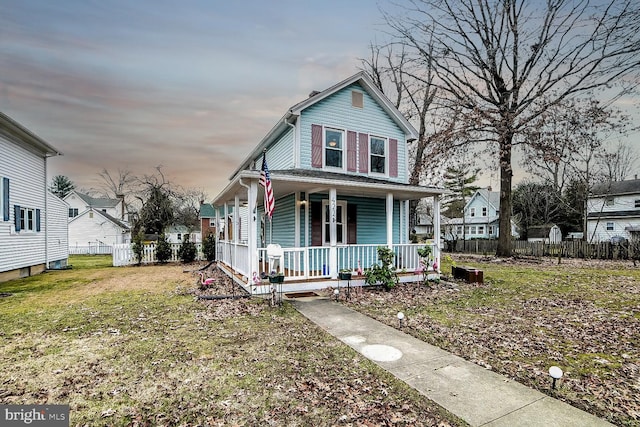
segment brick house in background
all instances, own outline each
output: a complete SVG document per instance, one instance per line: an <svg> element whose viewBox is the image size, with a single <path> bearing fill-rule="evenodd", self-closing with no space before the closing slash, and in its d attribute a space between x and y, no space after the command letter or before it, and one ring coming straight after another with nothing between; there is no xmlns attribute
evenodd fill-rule
<svg viewBox="0 0 640 427"><path fill-rule="evenodd" d="M200 224L201 238L204 240L208 234L216 234L216 225L215 227L216 216L215 211L212 205L203 201L201 201L199 213Z"/></svg>

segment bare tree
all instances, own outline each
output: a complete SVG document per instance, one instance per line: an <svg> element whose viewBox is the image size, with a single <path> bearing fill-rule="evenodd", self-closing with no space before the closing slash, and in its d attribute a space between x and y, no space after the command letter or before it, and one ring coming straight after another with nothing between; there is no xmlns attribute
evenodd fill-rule
<svg viewBox="0 0 640 427"><path fill-rule="evenodd" d="M638 155L628 143L620 142L611 149L599 156L598 161L604 174L604 179L607 181L621 181L627 179L635 169L637 163L639 158Z"/></svg>
<svg viewBox="0 0 640 427"><path fill-rule="evenodd" d="M635 87L640 67L640 20L636 0L610 0L604 3L585 0L548 0L542 3L523 0L410 0L404 14L396 16L385 14L386 21L412 56L433 69L436 77L433 82L438 91L451 97L466 114L466 123L479 137L467 140L469 144L489 143L500 168L500 208L498 256L510 256L512 252L510 232L512 197L512 157L514 146L527 140L515 138L537 117L564 99L600 89L616 90L613 98Z"/></svg>

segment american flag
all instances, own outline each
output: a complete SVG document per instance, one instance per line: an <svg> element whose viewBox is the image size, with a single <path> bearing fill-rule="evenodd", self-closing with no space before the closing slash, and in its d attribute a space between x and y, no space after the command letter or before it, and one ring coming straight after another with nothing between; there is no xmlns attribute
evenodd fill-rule
<svg viewBox="0 0 640 427"><path fill-rule="evenodd" d="M270 175L267 164L266 159L266 155L264 155L263 160L261 172L260 183L264 188L264 200L265 214L270 218L272 218L273 212L275 207L275 203Z"/></svg>

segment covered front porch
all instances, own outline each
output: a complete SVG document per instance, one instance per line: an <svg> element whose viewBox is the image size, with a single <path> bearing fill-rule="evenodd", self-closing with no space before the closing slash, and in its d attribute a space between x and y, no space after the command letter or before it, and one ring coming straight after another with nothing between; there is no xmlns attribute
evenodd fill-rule
<svg viewBox="0 0 640 427"><path fill-rule="evenodd" d="M274 271L284 275L284 282L279 290L285 292L313 290L340 285L339 274L340 270L352 272L351 286L364 284L364 272L378 262L378 247L385 246L394 252L394 265L400 281L423 280L426 274L437 274L440 263L440 245L439 204L441 189L396 183L374 179L326 173L318 175L305 171L271 171L271 176L276 202L275 212L271 219L264 215L262 187L258 184L260 171L243 171L214 202L218 224L224 224L218 237L217 255L219 266L239 284L252 293L270 292L269 281L262 279ZM409 239L409 200L433 197L434 219L434 234L431 246L431 263L423 265L417 251L426 244L412 244Z"/></svg>

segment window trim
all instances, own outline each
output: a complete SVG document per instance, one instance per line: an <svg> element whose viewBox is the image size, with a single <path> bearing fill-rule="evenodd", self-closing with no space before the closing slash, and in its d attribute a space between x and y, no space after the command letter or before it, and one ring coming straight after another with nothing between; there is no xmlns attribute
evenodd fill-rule
<svg viewBox="0 0 640 427"><path fill-rule="evenodd" d="M339 222L337 217L336 220L337 224L340 223L343 225L342 230L342 242L340 242L340 239L337 239L337 244L347 244L348 233L347 232L347 201L343 200L336 200L336 208L341 205L342 209L342 220ZM322 246L330 246L330 236L326 236L326 226L331 223L325 218L325 214L327 211L327 206L329 206L329 199L322 199L322 220L321 224L322 228Z"/></svg>
<svg viewBox="0 0 640 427"><path fill-rule="evenodd" d="M605 226L607 231L613 231L615 230L615 226L614 222L606 222Z"/></svg>
<svg viewBox="0 0 640 427"><path fill-rule="evenodd" d="M68 212L69 218L74 218L78 216L79 214L79 209L77 208L72 208L70 207Z"/></svg>
<svg viewBox="0 0 640 427"><path fill-rule="evenodd" d="M368 172L369 174L384 177L388 177L389 171L389 138L369 134L368 139L368 152L369 159ZM384 152L383 156L378 155L373 153L372 146L372 140L374 139L383 141L384 145ZM380 157L384 158L384 172L373 171L372 168L373 163L372 158L373 156Z"/></svg>
<svg viewBox="0 0 640 427"><path fill-rule="evenodd" d="M323 126L322 146L323 166L326 169L333 170L337 170L344 171L346 168L346 129L339 128L335 127L331 127ZM341 133L341 147L339 150L334 148L328 148L327 139L327 131L333 131ZM331 150L340 151L341 155L341 166L332 166L327 164L327 150Z"/></svg>
<svg viewBox="0 0 640 427"><path fill-rule="evenodd" d="M470 207L469 212L470 217L475 217L476 215L476 208L474 207Z"/></svg>

